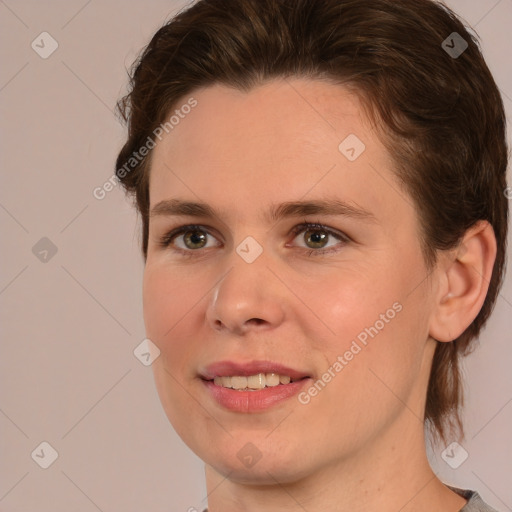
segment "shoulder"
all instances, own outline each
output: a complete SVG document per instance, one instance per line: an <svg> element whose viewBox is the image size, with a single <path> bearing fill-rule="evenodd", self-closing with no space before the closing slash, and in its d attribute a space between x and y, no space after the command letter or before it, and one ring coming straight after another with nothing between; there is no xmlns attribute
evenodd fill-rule
<svg viewBox="0 0 512 512"><path fill-rule="evenodd" d="M452 490L464 498L468 500L466 504L459 512L497 512L496 510L485 503L477 492L475 491L461 489L450 486L447 486Z"/></svg>

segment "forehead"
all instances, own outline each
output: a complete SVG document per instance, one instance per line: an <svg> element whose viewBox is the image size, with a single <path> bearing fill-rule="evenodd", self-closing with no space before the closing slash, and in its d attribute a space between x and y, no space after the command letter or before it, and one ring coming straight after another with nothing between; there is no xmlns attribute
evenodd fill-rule
<svg viewBox="0 0 512 512"><path fill-rule="evenodd" d="M362 135L370 128L363 114L357 97L339 86L315 80L296 79L292 80L277 79L258 86L246 92L218 84L197 90L191 94L197 101L197 105L169 134L159 146L185 153L190 157L194 156L193 149L200 149L202 156L210 156L214 158L213 164L230 156L236 156L243 160L244 155L253 157L250 162L265 161L272 157L291 158L298 154L304 154L306 149L324 152L329 149L333 156L338 157L338 145L344 132L350 129ZM189 99L183 98L176 106L185 104Z"/></svg>
<svg viewBox="0 0 512 512"><path fill-rule="evenodd" d="M158 142L153 154L150 183L150 197L151 207L160 201L173 197L209 202L213 207L237 209L239 216L245 211L254 215L254 208L264 209L267 204L313 197L337 196L342 200L377 209L384 207L397 192L397 184L384 190L383 183L393 180L391 159L365 115L358 98L340 86L320 81L300 79L288 80L281 79L272 81L245 92L217 84L191 93L197 104L177 125ZM174 107L178 109L191 98L185 97Z"/></svg>

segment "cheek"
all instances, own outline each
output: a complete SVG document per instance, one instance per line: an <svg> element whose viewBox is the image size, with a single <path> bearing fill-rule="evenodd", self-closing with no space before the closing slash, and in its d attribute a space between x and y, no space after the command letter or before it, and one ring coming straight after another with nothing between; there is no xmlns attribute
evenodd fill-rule
<svg viewBox="0 0 512 512"><path fill-rule="evenodd" d="M302 287L301 292L305 302L317 313L323 324L329 328L330 334L321 340L322 346L316 347L323 352L331 362L351 348L359 356L353 357L368 366L375 363L380 367L387 364L397 368L397 362L406 358L409 364L416 358L421 359L422 347L428 335L428 313L426 305L427 298L425 283L419 285L422 279L422 265L416 254L410 254L408 259L399 262L394 258L383 259L370 265L361 265L349 272L333 272L330 279L321 279L316 287L311 283ZM318 339L318 321L309 323L309 340Z"/></svg>
<svg viewBox="0 0 512 512"><path fill-rule="evenodd" d="M197 327L192 324L194 308L201 306L198 302L204 294L204 290L201 291L199 284L194 285L192 280L190 286L184 284L179 272L155 266L146 266L143 282L143 310L146 335L160 350L160 356L152 364L153 373L156 386L163 408L170 422L183 439L187 439L187 419L198 413L194 409L194 401L190 399L190 392L183 392L184 376L182 371L194 356L192 343L184 343L183 341L191 338L190 333L197 333Z"/></svg>
<svg viewBox="0 0 512 512"><path fill-rule="evenodd" d="M346 434L345 439L363 440L372 434L372 430L388 423L400 413L406 402L413 411L422 398L414 390L417 386L417 381L425 376L423 352L428 331L426 317L421 307L423 297L420 289L407 296L411 290L406 281L400 282L387 279L380 282L374 280L365 286L339 286L325 296L323 318L336 333L315 347L324 364L322 380L329 379L331 383L314 398L319 409L329 410L333 424L339 425L339 431ZM422 411L418 409L417 414L421 418Z"/></svg>
<svg viewBox="0 0 512 512"><path fill-rule="evenodd" d="M183 345L178 343L173 344L171 340L181 338L185 329L190 330L190 314L204 293L196 282L192 280L188 283L179 278L179 272L146 267L143 283L143 309L146 334L159 348L164 355L171 349L179 352Z"/></svg>
<svg viewBox="0 0 512 512"><path fill-rule="evenodd" d="M321 329L337 340L344 340L351 339L381 319L380 315L389 310L389 316L394 316L393 304L400 300L401 292L400 283L394 280L390 271L377 264L369 265L358 264L357 268L353 266L348 270L339 267L316 279L297 281L294 289L301 298L306 306L317 314L318 318L310 322L309 329L310 340L315 332L319 333L319 318L327 329ZM307 316L313 320L312 316Z"/></svg>

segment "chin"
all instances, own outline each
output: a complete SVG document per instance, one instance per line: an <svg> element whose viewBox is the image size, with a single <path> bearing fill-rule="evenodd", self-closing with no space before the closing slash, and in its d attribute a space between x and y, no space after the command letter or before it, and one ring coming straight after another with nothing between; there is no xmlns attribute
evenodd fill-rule
<svg viewBox="0 0 512 512"><path fill-rule="evenodd" d="M249 440L240 450L234 450L229 448L215 453L195 453L217 472L232 481L243 484L262 485L273 485L277 483L289 483L298 481L309 473L306 467L299 466L301 453L298 449L292 450L289 454L271 447L265 447L261 451L257 449Z"/></svg>

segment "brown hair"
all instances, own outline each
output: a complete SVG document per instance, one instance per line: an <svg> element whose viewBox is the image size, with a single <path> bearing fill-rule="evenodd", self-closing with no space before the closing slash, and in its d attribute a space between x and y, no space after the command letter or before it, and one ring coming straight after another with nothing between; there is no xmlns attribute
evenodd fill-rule
<svg viewBox="0 0 512 512"><path fill-rule="evenodd" d="M149 222L149 181L151 152L127 170L126 164L153 135L179 101L199 87L220 83L245 91L272 78L297 77L328 80L348 87L361 97L371 116L379 123L382 139L396 163L395 173L414 202L421 221L420 238L427 267L433 269L438 251L456 247L466 231L480 219L489 221L494 230L498 249L487 296L480 312L463 334L450 343L437 343L427 393L425 421L435 438L446 440L448 434L463 430L459 414L463 399L459 359L473 348L474 340L492 311L501 285L504 271L509 204L505 195L507 158L504 109L499 91L483 58L476 40L452 11L431 0L232 0L227 8L225 0L199 0L157 31L132 68L129 93L117 105L129 128L128 139L118 156L116 164L117 174L127 193L133 194L142 220L142 252L147 257ZM449 49L461 44L460 36L469 45L461 55L450 54Z"/></svg>

